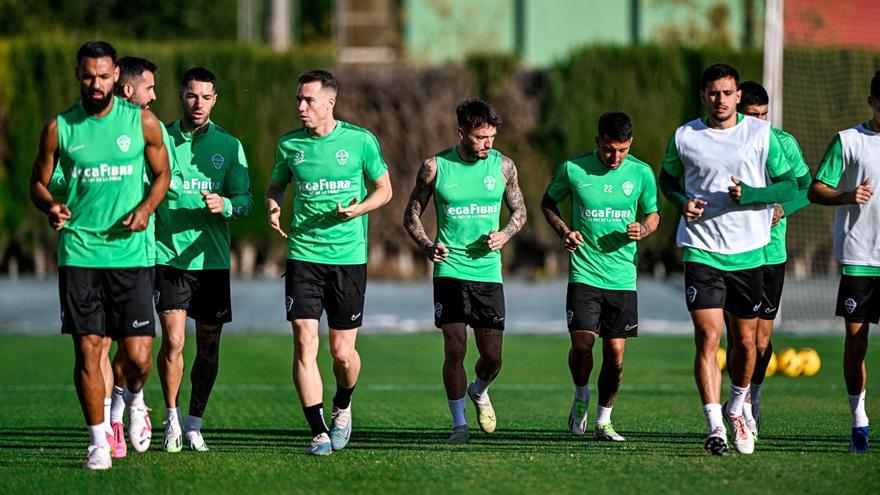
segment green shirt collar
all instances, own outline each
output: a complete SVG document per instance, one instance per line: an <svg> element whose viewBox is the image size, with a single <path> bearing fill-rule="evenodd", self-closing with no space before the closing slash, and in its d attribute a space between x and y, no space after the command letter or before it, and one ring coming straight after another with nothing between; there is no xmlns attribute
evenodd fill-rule
<svg viewBox="0 0 880 495"><path fill-rule="evenodd" d="M192 141L193 137L193 133L185 132L182 128L181 119L176 120L172 126L176 133L182 137L186 141ZM215 126L214 122L209 120L208 124L204 132L199 134L199 136L206 135L210 133L214 130Z"/></svg>

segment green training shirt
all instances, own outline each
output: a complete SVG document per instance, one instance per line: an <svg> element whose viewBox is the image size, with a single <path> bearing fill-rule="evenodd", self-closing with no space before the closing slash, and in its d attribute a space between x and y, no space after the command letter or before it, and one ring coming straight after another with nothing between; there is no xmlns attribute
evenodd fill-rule
<svg viewBox="0 0 880 495"><path fill-rule="evenodd" d="M168 154L172 184L182 184L182 178L173 153L173 144L167 131L164 126L160 126L163 136L163 140ZM50 192L53 196L66 196L66 180L60 164L56 164L54 171L49 183L48 188ZM149 266L155 265L156 257L155 220L155 214L150 216L148 226L147 249ZM150 177L152 175L149 167L145 167L145 173L144 177L146 194L148 195L152 181ZM177 198L177 191L170 187L169 188L165 198Z"/></svg>
<svg viewBox="0 0 880 495"><path fill-rule="evenodd" d="M167 197L156 211L157 264L170 266L184 270L230 269L230 235L228 222L232 219L249 215L253 206L247 160L240 141L213 122L209 122L205 131L194 135L183 131L178 120L166 126L173 143L173 153L180 171L180 178L173 177L170 188L177 192L177 198ZM218 214L212 214L204 203L202 191L215 193L224 198L224 210Z"/></svg>
<svg viewBox="0 0 880 495"><path fill-rule="evenodd" d="M106 116L98 118L89 115L79 102L57 116L59 164L63 174L67 198L66 203L71 212L71 218L66 221L59 234L58 247L58 265L89 268L132 268L149 266L147 246L149 231L128 232L122 222L145 198L143 181L146 165L144 154L145 143L142 129L141 108L117 97L113 97L112 108Z"/></svg>
<svg viewBox="0 0 880 495"><path fill-rule="evenodd" d="M436 178L434 192L434 202L437 215L437 234L435 242L444 244L450 250L445 260L434 264L433 277L448 277L470 281L502 283L501 250L491 250L488 245L489 232L498 230L501 207L505 189L505 179L503 173L502 154L494 149L490 151L487 157L471 163L463 160L458 154L455 146L436 155Z"/></svg>
<svg viewBox="0 0 880 495"><path fill-rule="evenodd" d="M787 228L787 217L800 208L785 209L784 215L776 226L771 228L770 242L764 247L765 264L772 265L787 262L786 236ZM802 151L797 141L792 135L781 129L773 128L770 130L776 135L786 160L795 176L799 178L805 175L809 177L809 169L804 159ZM809 188L809 180L798 180L798 196L801 201L796 202L798 207L806 206L809 202L805 199Z"/></svg>
<svg viewBox="0 0 880 495"><path fill-rule="evenodd" d="M331 134L321 137L310 136L304 127L281 135L276 148L275 162L272 172L272 182L279 185L293 184L293 211L288 238L288 259L324 264L353 265L367 263L367 215L347 221L340 220L336 215L337 205L348 206L352 200L362 201L367 192L364 180L375 181L387 173L387 166L382 156L379 144L375 137L366 129L339 120Z"/></svg>
<svg viewBox="0 0 880 495"><path fill-rule="evenodd" d="M613 170L602 163L595 150L576 156L561 164L547 187L546 194L559 203L571 194L572 200L572 228L581 233L585 243L570 254L569 282L583 283L599 288L613 290L636 290L637 266L637 243L629 239L626 232L628 224L637 221L637 210L641 209L643 214L658 212L656 183L651 166L629 154L618 168Z"/></svg>
<svg viewBox="0 0 880 495"><path fill-rule="evenodd" d="M765 265L764 246L749 251L733 254L722 254L694 248L683 247L683 261L701 263L725 271L735 271L754 268ZM770 131L768 156L766 162L767 170L770 177L778 177L790 171L790 167L784 158L780 143L775 133ZM662 167L667 173L676 178L682 177L684 173L683 163L678 155L674 132L668 143L666 154L663 160ZM737 120L738 125L743 119L744 115L737 113Z"/></svg>
<svg viewBox="0 0 880 495"><path fill-rule="evenodd" d="M831 187L836 188L840 181L844 171L844 166L842 146L839 133L837 134L830 144L818 168L815 179ZM857 276L876 277L880 276L880 267L876 267L864 265L841 264L841 273L850 276ZM869 120L862 124L867 129L877 132L873 127L873 121Z"/></svg>

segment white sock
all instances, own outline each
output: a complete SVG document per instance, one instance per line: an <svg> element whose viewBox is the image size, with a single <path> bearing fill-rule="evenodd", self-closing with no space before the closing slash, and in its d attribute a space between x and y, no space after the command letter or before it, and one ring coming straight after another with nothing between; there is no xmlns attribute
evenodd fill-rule
<svg viewBox="0 0 880 495"><path fill-rule="evenodd" d="M105 396L104 403L104 419L103 424L106 431L111 432L113 431L110 425L110 416L111 402L112 402L111 398L106 398Z"/></svg>
<svg viewBox="0 0 880 495"><path fill-rule="evenodd" d="M727 411L728 415L733 417L742 415L743 404L746 394L749 391L749 387L739 387L731 383L730 386L730 394L727 406Z"/></svg>
<svg viewBox="0 0 880 495"><path fill-rule="evenodd" d="M467 425L465 414L465 398L463 397L456 400L448 400L449 409L452 415L453 427Z"/></svg>
<svg viewBox="0 0 880 495"><path fill-rule="evenodd" d="M173 430L178 429L180 425L179 412L179 408L167 408L165 415L165 420L166 428Z"/></svg>
<svg viewBox="0 0 880 495"><path fill-rule="evenodd" d="M202 427L202 418L193 416L188 414L184 427L184 432L196 431L200 431Z"/></svg>
<svg viewBox="0 0 880 495"><path fill-rule="evenodd" d="M106 436L105 428L103 423L100 423L96 425L90 425L88 426L90 438L90 445L94 445L100 447L109 447L109 445Z"/></svg>
<svg viewBox="0 0 880 495"><path fill-rule="evenodd" d="M114 386L111 397L112 401L110 411L110 418L111 424L117 422L122 422L125 408L124 390L120 387Z"/></svg>
<svg viewBox="0 0 880 495"><path fill-rule="evenodd" d="M609 407L604 407L600 405L597 405L597 412L596 425L602 425L607 424L611 422L611 416L613 405Z"/></svg>
<svg viewBox="0 0 880 495"><path fill-rule="evenodd" d="M848 395L849 402L852 413L852 428L869 426L869 421L865 409L865 397L866 391L863 390L859 395Z"/></svg>
<svg viewBox="0 0 880 495"><path fill-rule="evenodd" d="M128 402L129 407L145 407L143 392L143 390L138 391L137 393L133 392L126 388L130 394L130 398Z"/></svg>
<svg viewBox="0 0 880 495"><path fill-rule="evenodd" d="M476 375L471 385L471 389L474 394L479 398L483 398L487 393L488 388L491 382L485 381L481 379Z"/></svg>
<svg viewBox="0 0 880 495"><path fill-rule="evenodd" d="M748 422L749 421L754 421L754 418L752 410L752 404L748 402L744 402L743 404L742 411L744 419Z"/></svg>
<svg viewBox="0 0 880 495"><path fill-rule="evenodd" d="M574 394L576 398L581 400L584 402L588 403L590 396L589 386L588 384L581 387L575 386L574 390Z"/></svg>
<svg viewBox="0 0 880 495"><path fill-rule="evenodd" d="M763 383L759 384L754 383L750 383L751 397L751 402L757 406L755 407L760 407L761 399L761 390Z"/></svg>
<svg viewBox="0 0 880 495"><path fill-rule="evenodd" d="M710 403L703 406L704 412L708 425L709 431L710 433L719 427L726 431L723 424L721 409L721 404L717 403Z"/></svg>

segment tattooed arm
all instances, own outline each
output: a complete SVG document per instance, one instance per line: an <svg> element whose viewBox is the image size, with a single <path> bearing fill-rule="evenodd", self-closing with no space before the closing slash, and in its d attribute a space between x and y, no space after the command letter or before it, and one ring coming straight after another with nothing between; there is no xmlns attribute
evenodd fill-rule
<svg viewBox="0 0 880 495"><path fill-rule="evenodd" d="M517 233L521 230L525 223L527 218L526 208L521 190L518 183L518 177L515 164L510 158L502 156L502 169L505 179L505 189L504 198L507 206L511 213L508 223L502 230L490 232L488 239L488 245L491 250L499 250Z"/></svg>
<svg viewBox="0 0 880 495"><path fill-rule="evenodd" d="M434 190L437 174L436 161L434 157L424 160L418 171L415 185L410 195L403 217L403 226L430 261L439 262L444 261L449 251L442 243L434 244L426 233L420 217L427 207Z"/></svg>

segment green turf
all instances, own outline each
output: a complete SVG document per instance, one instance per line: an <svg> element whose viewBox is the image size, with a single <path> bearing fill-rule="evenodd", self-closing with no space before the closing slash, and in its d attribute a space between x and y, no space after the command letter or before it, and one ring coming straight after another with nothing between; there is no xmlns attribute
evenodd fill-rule
<svg viewBox="0 0 880 495"><path fill-rule="evenodd" d="M168 454L160 451L163 407L157 377L152 375L147 388L147 403L153 407L154 448L145 454L131 453L104 473L81 470L88 438L71 383L72 343L65 337L0 337L0 486L4 493L182 493L261 492L556 493L712 492L717 493L880 493L880 471L876 452L863 456L848 454L849 413L841 373L842 337L776 337L777 348L811 346L819 350L825 365L814 378L771 377L765 386L763 435L753 456L710 457L701 451L706 427L692 375L692 345L690 339L645 337L630 341L622 390L615 406L614 423L627 442L611 445L571 436L566 429L571 396L566 337L509 337L505 343L503 371L490 390L499 420L497 433L490 437L479 432L470 403L467 413L473 429L471 444L459 447L445 446L450 421L440 377L443 343L437 332L410 336L362 336L358 344L365 365L354 400L354 433L347 449L323 459L302 454L309 437L290 378L291 338L282 336L236 336L231 333L223 339L220 376L205 418L204 434L211 452ZM320 358L325 383L332 384L325 336ZM868 395L868 412L880 410L876 395ZM596 395L594 371L590 415L594 416ZM876 366L868 390L879 390ZM472 341L467 366L471 370L475 351ZM875 340L867 363L880 352ZM185 381L181 399L185 405L189 388Z"/></svg>

